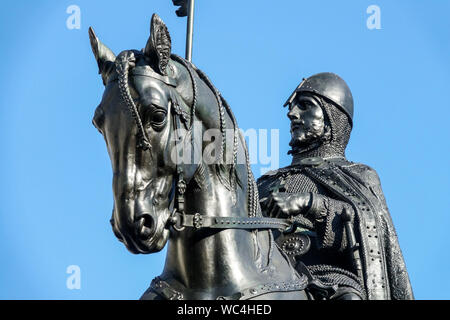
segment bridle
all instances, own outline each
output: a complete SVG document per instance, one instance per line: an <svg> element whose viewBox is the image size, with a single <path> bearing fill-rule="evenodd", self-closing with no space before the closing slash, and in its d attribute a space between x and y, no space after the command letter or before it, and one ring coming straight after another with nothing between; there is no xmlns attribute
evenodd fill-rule
<svg viewBox="0 0 450 320"><path fill-rule="evenodd" d="M254 216L255 204L257 192L251 192L249 199L251 217L232 217L204 216L199 213L189 214L185 213L185 195L187 184L185 178L185 171L178 158L184 141L176 144L176 170L174 207L168 221L173 230L180 232L186 228L203 229L243 229L247 230L270 229L279 229L285 232L294 232L298 226L293 218L287 219L270 218L259 216ZM135 103L131 95L128 83L128 77L130 66L136 62L135 51L123 51L117 58L115 62L120 94L135 121L138 131L138 146L144 150L151 149L150 141ZM271 282L251 287L227 297L221 296L216 299L249 299L273 292L283 292L303 290L309 281L305 275L301 275L297 280L286 282ZM152 282L150 287L153 292L167 299L183 299L183 293L174 289L171 285L157 277ZM172 78L158 74L149 67L138 67L132 69L132 75L147 76L159 80L172 87L176 87L176 81ZM178 132L182 125L181 120L182 113L176 100L171 98L169 102L168 109L172 118L174 132ZM193 85L193 104L191 108L191 123L194 122L197 89L190 64L181 58L177 58L189 71ZM252 179L249 162L247 160L248 179ZM221 127L224 123L223 116L221 113ZM274 241L271 233L269 241ZM191 125L189 131L193 129ZM214 90L217 96L218 92ZM253 180L253 189L255 185ZM186 136L181 138L184 140Z"/></svg>
<svg viewBox="0 0 450 320"><path fill-rule="evenodd" d="M231 217L205 216L199 213L191 214L185 213L185 193L187 185L184 169L178 158L182 147L182 143L176 143L176 167L175 198L174 208L169 219L169 223L175 231L183 231L186 227L197 229L244 229L248 230L267 229L278 229L287 232L291 232L295 231L297 225L293 218L285 219L251 216L253 217ZM128 108L136 124L138 131L138 146L144 150L152 149L140 115L132 97L128 84L128 75L130 71L130 67L136 62L135 54L140 54L133 51L123 51L117 58L115 63L120 94ZM168 86L176 87L177 83L175 79L161 75L152 70L150 66L138 66L131 71L133 75L145 76L153 78L163 82ZM174 132L178 132L181 127L181 114L178 103L175 99L170 99L168 108L172 107L171 112ZM196 90L194 90L194 104L190 109L195 109L196 94ZM189 64L186 64L189 72L192 72ZM113 81L117 79L113 78L108 81ZM193 122L193 114L190 121Z"/></svg>
<svg viewBox="0 0 450 320"><path fill-rule="evenodd" d="M260 229L281 229L286 232L292 230L294 223L294 219L283 219L260 217L223 217L205 216L199 213L191 214L186 214L184 204L185 199L184 195L186 190L187 184L185 180L183 165L181 165L178 157L181 151L183 143L176 143L176 172L177 176L176 181L175 205L171 215L169 221L173 229L179 232L183 231L187 227L197 229L245 229L249 230ZM176 112L171 112L173 121L174 132L178 132L178 130L181 126L180 115ZM172 101L171 102L175 110L178 107Z"/></svg>

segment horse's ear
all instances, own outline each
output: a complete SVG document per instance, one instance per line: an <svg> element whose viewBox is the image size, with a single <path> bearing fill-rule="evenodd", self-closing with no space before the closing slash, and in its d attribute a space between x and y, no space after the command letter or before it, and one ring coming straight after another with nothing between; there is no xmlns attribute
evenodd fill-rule
<svg viewBox="0 0 450 320"><path fill-rule="evenodd" d="M116 59L116 57L112 51L98 39L92 27L89 27L89 36L92 50L96 59L98 66L99 72L102 76L103 84L106 85L107 79L108 76Z"/></svg>
<svg viewBox="0 0 450 320"><path fill-rule="evenodd" d="M167 75L166 70L168 63L170 59L171 51L171 38L167 27L161 19L157 14L153 14L151 21L150 36L145 47L144 52L145 56L149 58L152 63L154 60L154 67L156 67L157 71L163 75Z"/></svg>

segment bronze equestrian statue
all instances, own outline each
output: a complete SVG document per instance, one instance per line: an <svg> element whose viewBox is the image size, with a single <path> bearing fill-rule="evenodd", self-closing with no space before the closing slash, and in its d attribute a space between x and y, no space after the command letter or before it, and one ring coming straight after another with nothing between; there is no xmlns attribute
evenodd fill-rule
<svg viewBox="0 0 450 320"><path fill-rule="evenodd" d="M153 15L149 40L144 49L123 51L117 57L98 39L93 30L89 30L91 44L105 88L102 100L95 112L93 123L104 137L111 162L113 173L114 208L111 222L114 233L132 253L151 253L159 251L168 243L166 262L162 274L154 279L141 299L307 299L312 297L305 291L309 280L305 274L296 271L289 259L276 245L271 230L289 228L289 220L263 217L259 206L257 185L251 172L245 141L239 130L231 109L206 75L189 62L171 53L171 39L166 26L157 15ZM202 155L199 161L183 161L194 159L197 152L203 153L211 142L197 137L214 128L219 134L214 143L218 146L212 156L214 161L206 161ZM233 132L231 139L226 138L226 130Z"/></svg>
<svg viewBox="0 0 450 320"><path fill-rule="evenodd" d="M394 227L390 216L376 171L366 165L346 160L345 151L352 130L353 112L353 98L347 83L334 73L320 73L303 80L284 105L289 107L288 116L291 122L291 153L293 157L291 165L268 173L257 180L264 214L271 217L294 218L297 224L296 233L277 235L277 242L301 271L323 284L336 288L331 294L319 290L315 294L328 299L345 300L374 299L413 299L413 294L405 264Z"/></svg>

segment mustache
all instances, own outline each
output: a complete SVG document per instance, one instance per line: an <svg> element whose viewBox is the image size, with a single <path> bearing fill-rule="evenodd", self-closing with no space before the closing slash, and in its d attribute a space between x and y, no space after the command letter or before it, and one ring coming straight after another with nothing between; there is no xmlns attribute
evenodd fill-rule
<svg viewBox="0 0 450 320"><path fill-rule="evenodd" d="M297 128L304 127L304 123L305 124L303 120L293 120L290 125L291 129L295 129Z"/></svg>

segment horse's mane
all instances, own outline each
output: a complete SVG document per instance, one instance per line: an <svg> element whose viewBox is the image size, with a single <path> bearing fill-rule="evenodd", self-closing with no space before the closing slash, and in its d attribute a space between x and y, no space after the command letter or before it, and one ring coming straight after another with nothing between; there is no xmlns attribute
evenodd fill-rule
<svg viewBox="0 0 450 320"><path fill-rule="evenodd" d="M240 137L245 152L246 168L247 172L248 204L249 216L254 216L261 215L259 204L259 199L257 187L250 165L247 146L245 140L241 135L234 115L229 105L207 75L190 62L176 55L172 54L171 59L180 64L186 69L189 74L193 89L193 99L192 106L190 106L191 116L190 130L192 130L196 111L198 90L196 76L212 91L216 99L219 110L219 119L222 138L220 153L218 157L219 161L214 167L222 184L229 190L236 190L238 185L242 188L242 183L239 178L237 172L238 149ZM145 57L141 52L134 50L129 50L121 53L115 63L119 76L119 86L130 107L130 110L137 123L143 147L151 147L148 142L145 131L138 115L137 108L134 103L129 90L128 81L128 75L133 66L129 62L136 64ZM226 147L226 124L225 113L227 113L231 120L234 132L233 143L233 164L223 164ZM150 65L151 69L155 69L154 65ZM150 62L146 59L147 64Z"/></svg>
<svg viewBox="0 0 450 320"><path fill-rule="evenodd" d="M195 72L198 76L207 86L213 93L217 101L220 119L220 128L222 136L222 140L221 157L223 157L223 153L225 149L226 139L226 135L225 130L226 126L225 113L226 111L232 122L234 132L233 143L233 163L229 169L224 164L216 164L216 170L222 183L229 189L235 189L239 184L242 188L242 183L239 178L237 172L237 157L239 141L238 141L240 133L235 116L228 103L206 74L190 62L172 53L171 58L185 67L189 74L193 85L194 97L192 109L192 113L195 113L196 97L196 92L197 88L194 73ZM261 215L258 203L259 199L257 186L250 165L247 146L244 139L241 139L245 153L247 174L247 183L249 195L248 200L249 216Z"/></svg>

